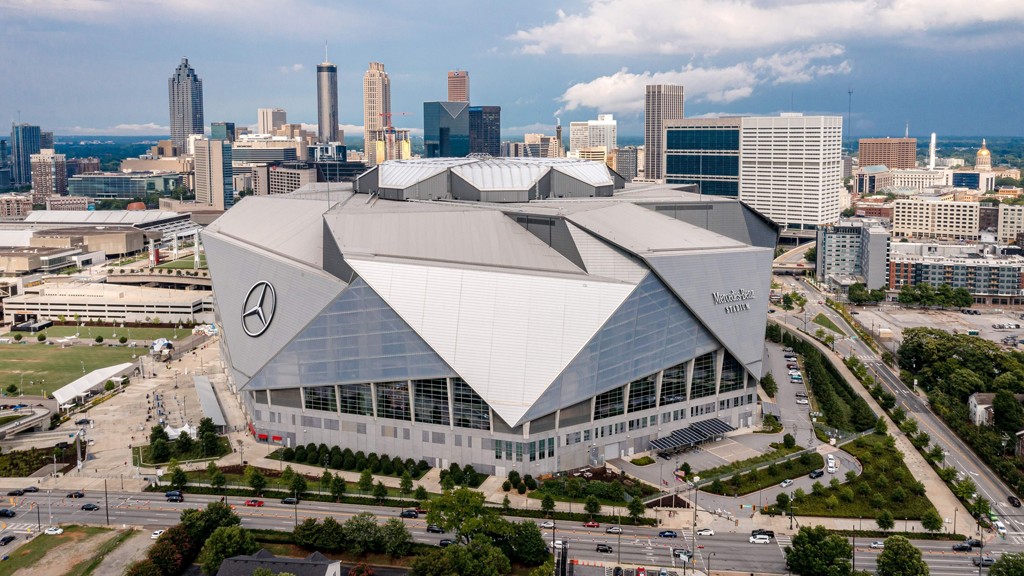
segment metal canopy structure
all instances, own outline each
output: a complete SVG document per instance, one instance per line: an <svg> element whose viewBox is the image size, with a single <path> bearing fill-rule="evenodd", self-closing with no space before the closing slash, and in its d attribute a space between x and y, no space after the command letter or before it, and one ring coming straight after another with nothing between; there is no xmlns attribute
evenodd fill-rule
<svg viewBox="0 0 1024 576"><path fill-rule="evenodd" d="M661 452L675 451L685 447L691 447L709 440L717 439L726 433L736 429L716 417L698 422L674 431L667 437L651 441L651 448Z"/></svg>

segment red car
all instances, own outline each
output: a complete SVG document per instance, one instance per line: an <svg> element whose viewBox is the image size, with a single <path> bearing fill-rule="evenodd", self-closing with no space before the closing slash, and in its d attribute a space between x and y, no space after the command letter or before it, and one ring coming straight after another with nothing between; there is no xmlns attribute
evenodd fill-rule
<svg viewBox="0 0 1024 576"><path fill-rule="evenodd" d="M255 499L245 501L245 506L250 507L263 507L264 505L264 501Z"/></svg>
<svg viewBox="0 0 1024 576"><path fill-rule="evenodd" d="M594 521L588 521L583 524L584 527L591 528L597 528L601 525L598 522Z"/></svg>

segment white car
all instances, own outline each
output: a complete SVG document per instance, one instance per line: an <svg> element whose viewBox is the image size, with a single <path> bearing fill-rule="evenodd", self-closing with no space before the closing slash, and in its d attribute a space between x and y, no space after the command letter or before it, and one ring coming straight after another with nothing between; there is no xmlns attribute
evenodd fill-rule
<svg viewBox="0 0 1024 576"><path fill-rule="evenodd" d="M875 541L870 544L870 548L873 549L884 549L884 541Z"/></svg>
<svg viewBox="0 0 1024 576"><path fill-rule="evenodd" d="M63 533L63 529L59 527L48 527L44 532L45 534L50 535L59 535Z"/></svg>
<svg viewBox="0 0 1024 576"><path fill-rule="evenodd" d="M714 536L715 534L714 530L709 528L703 528L696 531L697 535L702 536Z"/></svg>
<svg viewBox="0 0 1024 576"><path fill-rule="evenodd" d="M562 549L563 545L563 544L562 540L555 540L554 543L554 548L560 550Z"/></svg>
<svg viewBox="0 0 1024 576"><path fill-rule="evenodd" d="M837 472L838 468L834 465L829 465L827 468L827 472L830 474L834 474Z"/></svg>
<svg viewBox="0 0 1024 576"><path fill-rule="evenodd" d="M768 535L758 534L760 535L752 536L748 539L750 543L759 544L771 544L771 539Z"/></svg>
<svg viewBox="0 0 1024 576"><path fill-rule="evenodd" d="M544 529L551 529L555 527L555 523L552 521L548 520L548 521L541 522L540 527Z"/></svg>
<svg viewBox="0 0 1024 576"><path fill-rule="evenodd" d="M809 400L805 398L799 398L796 400L796 404L801 405L809 405Z"/></svg>
<svg viewBox="0 0 1024 576"><path fill-rule="evenodd" d="M789 370L788 374L792 376L793 375L801 375L801 373L799 370L793 369L791 370Z"/></svg>
<svg viewBox="0 0 1024 576"><path fill-rule="evenodd" d="M784 479L780 484L781 488L786 488L793 484L795 482L791 479Z"/></svg>
<svg viewBox="0 0 1024 576"><path fill-rule="evenodd" d="M623 533L623 531L621 527L617 526L611 526L607 528L606 529L606 533L615 534L619 534Z"/></svg>
<svg viewBox="0 0 1024 576"><path fill-rule="evenodd" d="M166 530L155 530L151 535L151 539L155 540L159 538L165 531Z"/></svg>

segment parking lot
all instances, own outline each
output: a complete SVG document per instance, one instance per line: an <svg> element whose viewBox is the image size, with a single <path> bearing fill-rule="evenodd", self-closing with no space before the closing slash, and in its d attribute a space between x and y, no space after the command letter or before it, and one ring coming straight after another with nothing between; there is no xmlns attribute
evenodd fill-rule
<svg viewBox="0 0 1024 576"><path fill-rule="evenodd" d="M965 334L973 330L978 331L978 336L1000 344L1007 336L1019 336L1024 340L1024 328L993 328L994 325L1024 325L1020 312L1009 310L976 308L971 310L979 314L965 314L958 310L930 310L908 309L892 305L884 305L876 307L856 307L856 317L863 326L876 335L888 328L892 333L892 342L902 341L904 330L917 327L926 327L937 328L953 333Z"/></svg>

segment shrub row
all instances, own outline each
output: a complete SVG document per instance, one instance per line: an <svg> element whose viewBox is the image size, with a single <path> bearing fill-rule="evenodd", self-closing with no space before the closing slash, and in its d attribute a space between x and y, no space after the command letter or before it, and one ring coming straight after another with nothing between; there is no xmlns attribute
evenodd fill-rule
<svg viewBox="0 0 1024 576"><path fill-rule="evenodd" d="M311 443L304 446L299 446L295 449L287 448L281 451L279 457L285 461L320 466L328 465L331 469L361 472L367 468L374 474L379 474L389 476L400 476L407 471L415 479L419 478L423 473L430 469L429 465L424 459L417 462L410 458L404 460L397 456L393 458L385 454L381 455L372 452L368 455L361 451L354 452L348 448L342 449L337 446L329 448L323 442L319 446Z"/></svg>

